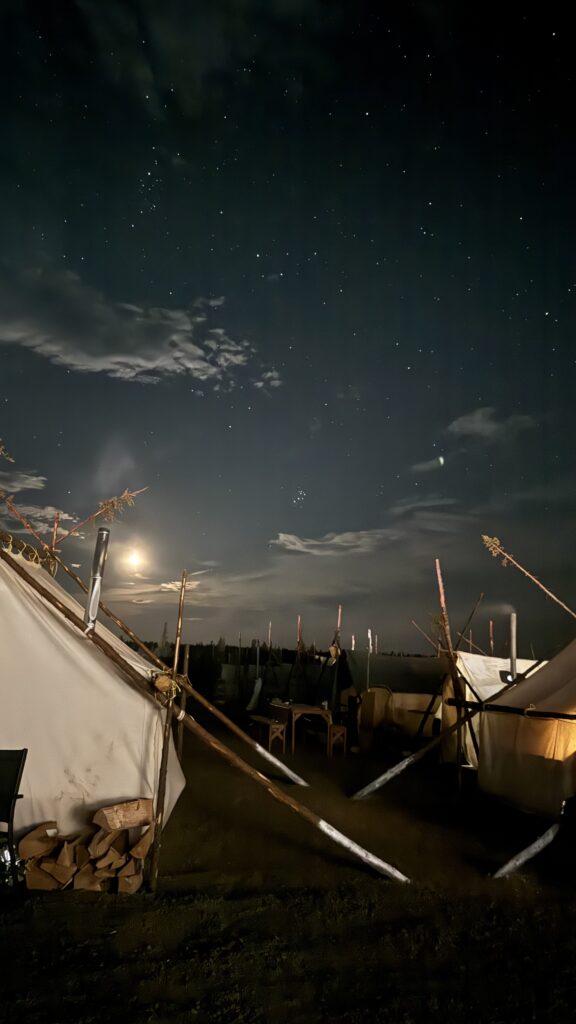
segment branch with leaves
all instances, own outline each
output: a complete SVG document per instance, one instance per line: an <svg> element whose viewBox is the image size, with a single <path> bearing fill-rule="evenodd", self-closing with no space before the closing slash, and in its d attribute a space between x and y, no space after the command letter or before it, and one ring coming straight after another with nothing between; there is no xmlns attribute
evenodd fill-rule
<svg viewBox="0 0 576 1024"><path fill-rule="evenodd" d="M0 439L0 458L2 458L6 461L10 463L14 463L16 461L10 455L7 450L1 438Z"/></svg>
<svg viewBox="0 0 576 1024"><path fill-rule="evenodd" d="M552 600L556 603L571 616L576 619L576 613L563 602L551 591L540 582L537 577L532 574L522 566L507 552L503 548L499 538L482 535L482 541L493 557L502 557L502 567L512 565L516 568L526 577L534 583Z"/></svg>
<svg viewBox="0 0 576 1024"><path fill-rule="evenodd" d="M12 517L18 520L24 527L40 544L46 551L54 551L57 544L61 545L68 537L77 535L79 530L102 517L108 522L112 521L128 507L133 506L138 495L144 492L148 488L143 488L133 492L125 490L122 495L100 502L98 510L81 522L76 524L59 538L55 530L52 539L52 544L47 544L15 504L12 498L4 492L0 491L0 499L6 506Z"/></svg>

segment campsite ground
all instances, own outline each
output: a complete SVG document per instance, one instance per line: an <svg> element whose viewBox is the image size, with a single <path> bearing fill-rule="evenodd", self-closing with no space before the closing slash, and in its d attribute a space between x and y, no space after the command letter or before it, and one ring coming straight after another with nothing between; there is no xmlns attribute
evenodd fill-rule
<svg viewBox="0 0 576 1024"><path fill-rule="evenodd" d="M501 809L476 795L470 777L463 798L458 795L450 769L423 761L366 802L350 802L345 796L382 770L383 758L328 759L311 747L289 762L312 783L309 789L290 787L290 792L343 831L411 877L412 885L400 885L374 875L191 738L185 737L185 768L188 784L167 827L162 850L160 895L115 896L71 893L8 896L0 891L0 994L4 1018L34 1024L219 1022L223 1024L316 1024L407 1024L424 1021L456 1024L574 1020L576 944L573 923L576 900L573 867L573 837L567 829L551 847L510 880L494 881L487 875L535 837L544 825ZM245 758L247 750L227 735L226 742Z"/></svg>

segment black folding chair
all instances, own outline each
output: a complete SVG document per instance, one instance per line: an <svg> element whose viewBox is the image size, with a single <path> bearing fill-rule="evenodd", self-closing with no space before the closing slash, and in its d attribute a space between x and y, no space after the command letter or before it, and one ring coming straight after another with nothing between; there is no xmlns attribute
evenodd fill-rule
<svg viewBox="0 0 576 1024"><path fill-rule="evenodd" d="M28 751L26 748L21 750L0 750L0 823L7 823L7 830L0 826L0 840L6 839L10 858L12 879L15 888L17 884L18 878L15 845L14 847L13 823L16 801L22 797L18 792Z"/></svg>

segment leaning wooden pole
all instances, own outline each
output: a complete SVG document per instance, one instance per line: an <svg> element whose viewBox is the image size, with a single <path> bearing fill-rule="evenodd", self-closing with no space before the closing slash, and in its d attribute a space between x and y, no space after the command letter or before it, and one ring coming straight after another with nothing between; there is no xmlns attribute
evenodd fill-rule
<svg viewBox="0 0 576 1024"><path fill-rule="evenodd" d="M281 790L272 782L242 759L209 733L184 711L171 705L171 715L178 721L183 721L186 728L207 746L260 785L278 802L288 807L315 827L323 834L383 875L400 882L409 882L408 878L391 865L372 854L340 832L310 809L302 805ZM166 700L159 694L156 698L149 689L143 676L127 661L96 631L85 636L83 620L72 611L41 584L24 568L0 548L0 557L34 590L49 604L56 608L84 637L85 642L92 643L105 653L121 670L123 682L157 706L166 706Z"/></svg>
<svg viewBox="0 0 576 1024"><path fill-rule="evenodd" d="M187 690L184 684L184 680L188 682L190 645L186 644L184 648L184 654L183 673L180 682L181 687L179 705L181 709L186 710L186 704ZM182 723L178 723L177 730L176 744L177 754L180 762L182 762L183 750L183 741L184 731Z"/></svg>
<svg viewBox="0 0 576 1024"><path fill-rule="evenodd" d="M576 619L576 612L573 610L562 601L537 578L516 561L510 554L503 549L499 538L485 535L481 535L483 543L494 557L502 557L502 564L505 568L509 563L517 569L527 578L538 586L545 594L549 598L557 604L573 618Z"/></svg>
<svg viewBox="0 0 576 1024"><path fill-rule="evenodd" d="M159 868L159 862L162 840L167 774L172 722L172 707L176 690L176 681L181 642L183 616L186 586L187 572L183 570L182 575L179 599L172 679L173 686L166 698L166 713L164 726L162 747L155 815L155 830L151 854L150 887L152 892L156 893Z"/></svg>

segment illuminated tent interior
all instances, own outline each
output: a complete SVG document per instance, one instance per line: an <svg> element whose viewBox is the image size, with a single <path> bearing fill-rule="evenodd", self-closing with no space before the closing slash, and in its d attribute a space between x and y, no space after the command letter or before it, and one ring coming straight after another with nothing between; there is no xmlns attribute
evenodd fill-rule
<svg viewBox="0 0 576 1024"><path fill-rule="evenodd" d="M483 790L525 810L554 817L560 813L564 801L576 793L576 640L549 662L493 701L481 717L479 783Z"/></svg>
<svg viewBox="0 0 576 1024"><path fill-rule="evenodd" d="M61 832L72 831L87 824L98 807L141 797L156 798L160 766L164 711L126 685L120 668L70 623L4 561L0 560L0 685L1 689L0 748L28 748L28 752L15 817L15 830L20 831L45 821L55 819ZM82 619L84 610L43 567L12 553L11 557L53 595ZM170 742L164 818L165 823L185 784L172 741ZM150 666L99 621L95 630L147 680L150 676Z"/></svg>
<svg viewBox="0 0 576 1024"><path fill-rule="evenodd" d="M463 685L465 701L486 701L500 693L505 686L510 673L510 661L506 659L457 650L456 655L457 668ZM457 711L455 706L447 704L446 701L454 697L454 687L452 678L448 673L444 679L441 715L443 732L456 722ZM478 768L478 760L470 732L470 728L466 726L463 736L463 754L466 762L473 767ZM455 732L444 740L442 747L442 756L444 761L457 761L457 737ZM534 659L516 659L516 675L527 674L535 664ZM479 741L478 722L477 718L472 721L472 726Z"/></svg>

